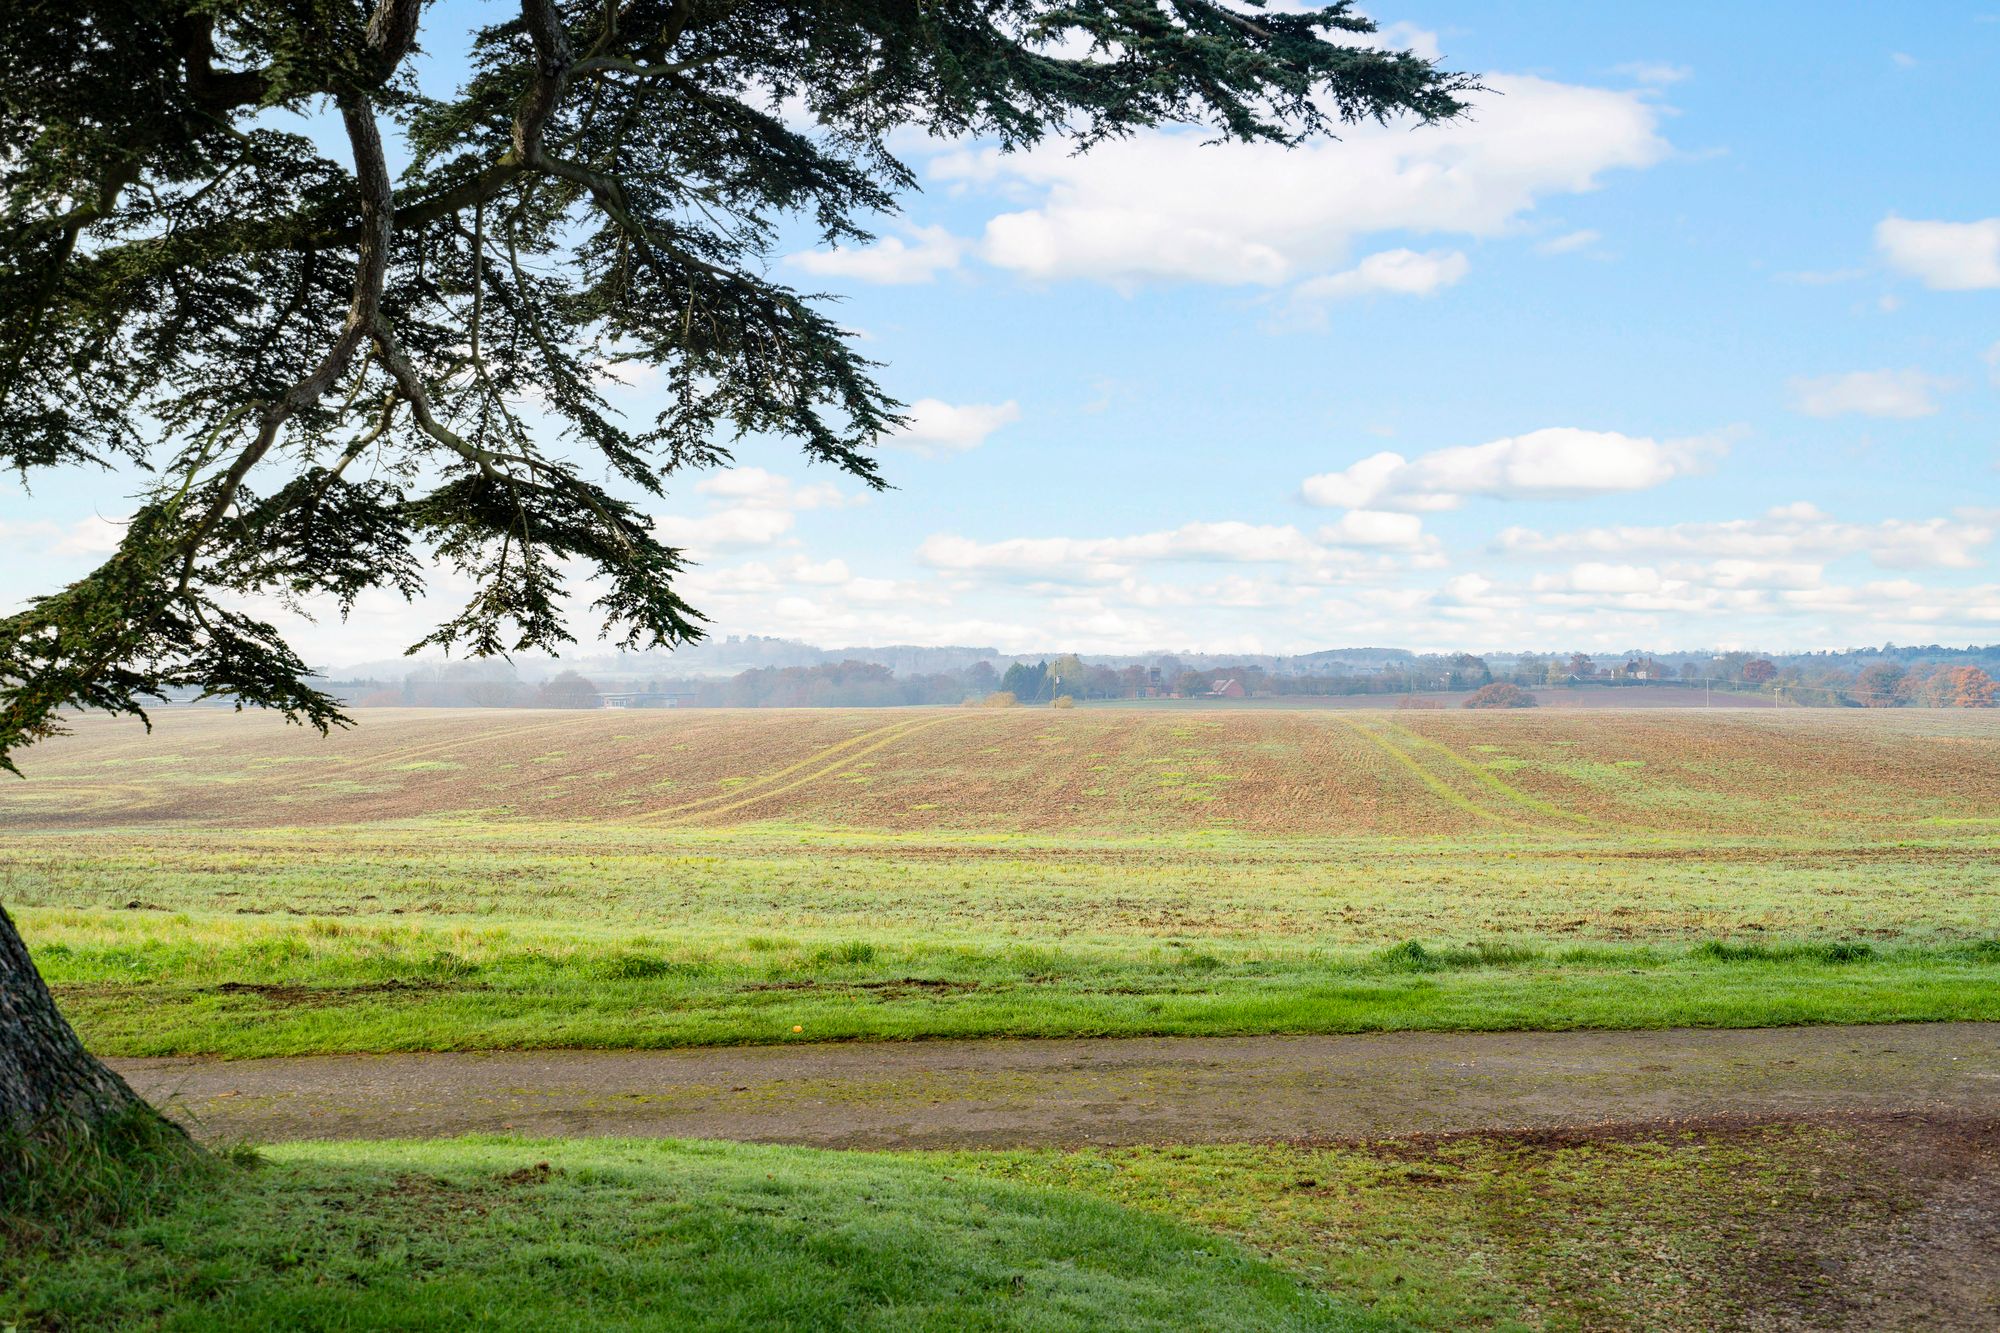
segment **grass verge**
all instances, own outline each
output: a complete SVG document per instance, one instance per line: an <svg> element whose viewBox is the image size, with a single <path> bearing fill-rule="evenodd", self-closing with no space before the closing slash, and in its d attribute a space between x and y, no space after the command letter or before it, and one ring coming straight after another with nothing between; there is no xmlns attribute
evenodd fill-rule
<svg viewBox="0 0 2000 1333"><path fill-rule="evenodd" d="M39 935L35 954L71 1021L100 1054L249 1057L346 1052L530 1048L642 1048L828 1040L1121 1035L1189 1035L1755 1026L2000 1019L2000 941L1875 946L1859 940L1702 941L1689 945L1583 945L1528 941L1451 945L1413 941L1373 950L1168 942L1143 949L949 945L919 942L751 940L736 947L674 948L653 937L538 935L530 928L367 927L325 920L285 931L161 915L148 925L125 913L111 932Z"/></svg>
<svg viewBox="0 0 2000 1333"><path fill-rule="evenodd" d="M1222 1238L1090 1196L965 1175L930 1162L769 1147L671 1142L462 1140L451 1142L287 1146L142 1221L54 1248L10 1251L0 1263L0 1318L28 1326L176 1329L897 1329L1184 1329L1304 1330L1379 1327Z"/></svg>

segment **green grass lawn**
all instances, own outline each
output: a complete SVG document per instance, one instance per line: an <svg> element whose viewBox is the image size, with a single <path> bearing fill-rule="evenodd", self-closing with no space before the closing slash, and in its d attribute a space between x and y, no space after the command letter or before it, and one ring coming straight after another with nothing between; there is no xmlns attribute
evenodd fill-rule
<svg viewBox="0 0 2000 1333"><path fill-rule="evenodd" d="M119 919L116 932L73 943L95 923L64 927L30 915L25 923L64 1010L100 1054L263 1056L340 1052L569 1047L626 1048L887 1038L1561 1029L2000 1019L2000 942L1874 947L1863 943L1646 945L1515 944L1480 949L1408 942L1378 950L1246 947L1212 943L1121 952L1049 945L981 947L845 940L820 946L703 954L608 939L542 938L524 926L481 933L339 925L261 926L246 936L237 921Z"/></svg>
<svg viewBox="0 0 2000 1333"><path fill-rule="evenodd" d="M1192 834L1104 839L890 833L765 825L674 832L437 823L352 829L19 834L0 841L0 888L60 1000L89 1042L104 1053L258 1055L493 1047L656 1046L869 1038L1677 1026L2000 1018L2000 880L1988 831L1878 844L1802 838L1707 842L1598 836L1335 840Z"/></svg>
<svg viewBox="0 0 2000 1333"><path fill-rule="evenodd" d="M445 1329L739 1329L1332 1330L1381 1326L1218 1236L1077 1192L1028 1187L914 1160L699 1142L467 1141L285 1146L165 1209L109 1232L14 1246L0 1261L0 1318L28 1327L218 1330Z"/></svg>
<svg viewBox="0 0 2000 1333"><path fill-rule="evenodd" d="M281 1146L108 1230L19 1234L0 1256L0 1319L28 1328L365 1329L1383 1329L1705 1327L1797 1319L1816 1326L1874 1294L1863 1277L1869 1248L1919 1211L1927 1182L1898 1177L1869 1126L1820 1125L1548 1138L1466 1137L1339 1146L1246 1145L885 1155L684 1142L478 1139Z"/></svg>

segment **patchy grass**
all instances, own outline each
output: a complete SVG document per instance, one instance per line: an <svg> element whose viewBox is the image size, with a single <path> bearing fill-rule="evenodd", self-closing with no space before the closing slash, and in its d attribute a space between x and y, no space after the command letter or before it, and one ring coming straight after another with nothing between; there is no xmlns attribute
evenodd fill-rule
<svg viewBox="0 0 2000 1333"><path fill-rule="evenodd" d="M1310 1289L1223 1238L1096 1198L1000 1181L913 1160L754 1146L646 1141L475 1141L296 1145L268 1151L258 1170L237 1170L139 1222L0 1255L0 1319L25 1326L224 1330L369 1328L648 1329L1338 1330L1382 1326Z"/></svg>
<svg viewBox="0 0 2000 1333"><path fill-rule="evenodd" d="M1255 836L1193 824L1177 832L1100 838L959 831L915 833L765 823L701 830L430 821L345 827L0 832L0 896L13 908L157 909L248 918L546 922L672 932L686 941L799 929L823 935L890 931L947 941L1054 940L1123 943L1190 938L1381 947L1408 939L1528 937L1579 942L1689 942L1707 937L1932 938L2000 933L2000 833L1912 831L1903 836L1696 838L1604 833L1329 839Z"/></svg>
<svg viewBox="0 0 2000 1333"><path fill-rule="evenodd" d="M1463 1135L1338 1146L1258 1145L1187 1146L940 1155L954 1170L1074 1191L1211 1228L1241 1239L1340 1299L1407 1328L1633 1328L1961 1326L1924 1302L1949 1284L1934 1281L1929 1264L1954 1262L1948 1246L1924 1264L1888 1253L1913 1241L1897 1229L1957 1172L1992 1174L1999 1163L1992 1126L1897 1126L1849 1123L1578 1130L1529 1135ZM1913 1278L1922 1291L1897 1290Z"/></svg>
<svg viewBox="0 0 2000 1333"><path fill-rule="evenodd" d="M64 1006L90 1042L108 1053L232 1055L521 1046L649 1046L860 1037L1325 1032L1406 1028L1637 1027L2000 1018L2000 883L1990 834L1879 843L1771 838L1720 844L1658 838L1281 839L1207 830L1107 839L752 825L702 831L432 823L329 830L41 833L0 838L0 891Z"/></svg>
<svg viewBox="0 0 2000 1333"><path fill-rule="evenodd" d="M179 914L27 912L22 922L65 1011L92 1047L104 1054L262 1056L331 1052L584 1047L616 1048L879 1038L1620 1028L2000 1019L2000 940L1882 947L1842 940L1775 944L1709 940L1690 945L1584 945L1514 940L1453 945L1412 940L1373 950L1178 940L1121 947L1035 943L954 944L907 935L832 938L753 936L693 946L667 935L551 929L528 923L438 927L313 918L295 924Z"/></svg>
<svg viewBox="0 0 2000 1333"><path fill-rule="evenodd" d="M468 1139L430 1143L305 1144L269 1149L253 1170L238 1160L141 1215L0 1250L0 1319L25 1326L175 1329L351 1328L1350 1329L1833 1327L1979 1327L1995 1292L1986 1238L2000 1166L2000 1133L1993 1124L1897 1119L1785 1124L1690 1124L1428 1137L1342 1145L1261 1144L885 1155L669 1141Z"/></svg>

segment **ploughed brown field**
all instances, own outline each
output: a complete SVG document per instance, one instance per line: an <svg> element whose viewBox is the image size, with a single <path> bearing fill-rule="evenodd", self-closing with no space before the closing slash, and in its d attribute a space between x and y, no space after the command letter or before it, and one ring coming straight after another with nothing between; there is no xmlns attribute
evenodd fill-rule
<svg viewBox="0 0 2000 1333"><path fill-rule="evenodd" d="M325 738L268 717L199 709L164 709L150 735L135 722L89 719L26 756L30 781L0 785L0 827L19 831L153 825L251 827L457 820L505 824L591 821L664 830L765 823L907 832L937 829L1104 835L1214 830L1264 835L1403 836L1545 833L1596 841L1592 835L1833 835L1856 851L1899 834L1945 839L2000 830L2000 713L1917 710L1576 710L1516 713L1275 711L997 710L516 711L356 710L358 725Z"/></svg>

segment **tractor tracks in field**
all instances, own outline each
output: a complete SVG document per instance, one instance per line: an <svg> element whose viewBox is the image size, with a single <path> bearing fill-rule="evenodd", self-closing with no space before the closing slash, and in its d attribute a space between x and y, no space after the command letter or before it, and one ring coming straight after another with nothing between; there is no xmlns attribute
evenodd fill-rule
<svg viewBox="0 0 2000 1333"><path fill-rule="evenodd" d="M1441 743L1388 720L1342 717L1340 721L1369 741L1402 770L1415 777L1430 792L1453 807L1488 822L1527 831L1560 828L1569 830L1602 828L1601 821L1557 805L1507 783L1486 767ZM1477 800L1438 772L1440 766L1462 782L1469 778L1476 786Z"/></svg>
<svg viewBox="0 0 2000 1333"><path fill-rule="evenodd" d="M568 719L544 719L533 722L485 728L476 732L390 749L333 757L326 761L293 767L250 758L245 771L263 789L289 790L308 800L324 793L339 782L404 776L438 757L464 757L468 751L546 734L561 735L573 725ZM173 801L173 794L158 787L129 781L106 781L90 776L49 775L40 777L40 783L60 788L73 797L88 795L128 810ZM465 767L460 762L441 767Z"/></svg>
<svg viewBox="0 0 2000 1333"><path fill-rule="evenodd" d="M464 752L471 746L486 747L496 742L511 741L546 733L564 734L574 725L569 719L545 719L538 722L480 730L469 737L459 736L374 754L358 755L310 774L315 780L360 772L394 773L402 766L431 759L436 756Z"/></svg>
<svg viewBox="0 0 2000 1333"><path fill-rule="evenodd" d="M864 757L894 745L921 732L957 719L958 714L909 718L862 732L826 747L790 765L747 781L707 797L613 821L626 825L653 826L702 819L729 813L785 794L832 776Z"/></svg>

